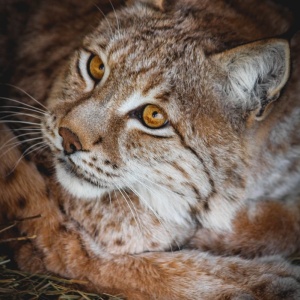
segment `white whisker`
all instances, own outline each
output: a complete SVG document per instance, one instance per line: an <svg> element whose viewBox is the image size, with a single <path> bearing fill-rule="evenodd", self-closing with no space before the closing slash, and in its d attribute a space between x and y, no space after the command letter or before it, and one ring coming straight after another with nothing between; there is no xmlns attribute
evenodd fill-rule
<svg viewBox="0 0 300 300"><path fill-rule="evenodd" d="M98 5L94 4L95 6L105 19L110 29L111 35L112 36L113 36L113 32L112 27L109 21L108 20L108 19L101 9L100 9Z"/></svg>
<svg viewBox="0 0 300 300"><path fill-rule="evenodd" d="M4 156L7 153L17 146L21 145L22 144L36 140L40 140L44 138L41 137L37 137L37 138L28 139L23 141L19 141L11 144L5 145L8 147L9 147L5 152L1 154L0 158ZM43 143L45 143L44 141Z"/></svg>
<svg viewBox="0 0 300 300"><path fill-rule="evenodd" d="M144 200L142 196L141 196L139 192L138 192L131 186L127 182L126 187L128 188L138 197L140 201L142 201L147 208L152 212L155 217L159 222L162 226L166 232L167 233L170 235L170 233L168 229L166 228L165 224L165 220L160 217L154 209L150 206L148 202ZM147 186L140 182L142 185L152 193L153 191ZM134 177L136 176L132 176L132 174L130 174L136 181L138 180ZM172 252L172 246L170 243L170 248ZM123 173L123 178L125 178L125 176ZM155 238L159 241L156 237Z"/></svg>
<svg viewBox="0 0 300 300"><path fill-rule="evenodd" d="M5 129L1 129L0 132L2 131L5 132L9 132L14 131L12 132L19 131L37 131L41 132L41 129L39 128L35 128L30 127L26 128L22 128L14 129L9 128Z"/></svg>
<svg viewBox="0 0 300 300"><path fill-rule="evenodd" d="M112 0L109 0L109 1L114 12L115 17L117 22L118 31L120 34L120 25L119 21L117 17L116 11L111 1Z"/></svg>
<svg viewBox="0 0 300 300"><path fill-rule="evenodd" d="M31 146L27 149L26 150L17 161L14 166L11 170L7 175L8 176L15 170L22 159L27 155L28 155L33 152L38 150L42 147L48 145L45 145L45 142L42 142L35 144ZM32 148L37 146L40 145L42 146L33 149ZM32 149L31 151L27 151L31 149ZM44 145L41 145L42 144Z"/></svg>
<svg viewBox="0 0 300 300"><path fill-rule="evenodd" d="M13 120L2 120L1 119L0 124L3 123L3 124L8 123L13 123L26 124L30 125L41 126L41 124L40 123L30 122L25 121Z"/></svg>
<svg viewBox="0 0 300 300"><path fill-rule="evenodd" d="M164 223L164 221L153 209L134 188L130 187L127 187L137 196L153 214L158 221L164 229L166 233L172 237L169 231ZM161 241L157 236L153 236L154 239L159 242L163 242L164 243L166 241ZM169 242L169 248L172 252L172 246ZM176 243L178 247L178 243L176 241Z"/></svg>
<svg viewBox="0 0 300 300"><path fill-rule="evenodd" d="M8 105L4 105L6 106L1 106L1 108L12 108L19 109L23 110L30 111L44 115L50 115L47 113L41 111L41 110L25 107L18 106Z"/></svg>
<svg viewBox="0 0 300 300"><path fill-rule="evenodd" d="M114 183L114 190L113 190L115 195L115 199L118 201L119 207L122 207L122 204L121 206L120 201L116 192L116 188L117 190L118 188Z"/></svg>
<svg viewBox="0 0 300 300"><path fill-rule="evenodd" d="M44 145L42 145L33 151L37 151L36 152L33 157L34 157L43 150L49 146L46 144Z"/></svg>
<svg viewBox="0 0 300 300"><path fill-rule="evenodd" d="M141 236L142 238L143 236L141 226L141 225L136 218L137 214L138 216L136 209L135 210L133 203L132 205L134 209L134 212L129 202L130 201L131 203L131 200L125 191L121 188L115 185L120 193L121 193L122 196L130 210L133 217L137 225L137 226L139 229ZM128 202L126 198L127 195L128 199L129 200ZM126 196L123 193L123 191L126 195Z"/></svg>
<svg viewBox="0 0 300 300"><path fill-rule="evenodd" d="M109 190L108 194L110 203L110 207L112 211L112 204L111 193Z"/></svg>
<svg viewBox="0 0 300 300"><path fill-rule="evenodd" d="M8 115L4 115L6 116L0 118L0 120L3 120L8 117L19 116L28 116L41 120L43 119L43 117L34 115L33 114L29 114L20 112L8 111L1 111L0 113L8 113Z"/></svg>
<svg viewBox="0 0 300 300"><path fill-rule="evenodd" d="M172 236L169 230L166 226L165 224L165 220L159 216L157 212L151 207L148 202L144 200L142 196L135 190L134 190L130 187L129 187L139 198L147 207L154 215L160 223L165 230L168 235ZM130 174L134 179L148 190L153 194L158 194L157 191L156 191L141 181L135 176L132 174ZM172 252L172 246L170 243L170 249ZM175 241L178 247L179 247L179 244Z"/></svg>
<svg viewBox="0 0 300 300"><path fill-rule="evenodd" d="M127 194L128 201L131 202L132 207L135 213L135 217L133 216L135 220L135 224L136 223L140 234L140 238L143 239L144 237L144 229L145 227L139 216L139 214L134 204L129 196L126 192L127 191L123 190L125 194L126 196Z"/></svg>
<svg viewBox="0 0 300 300"><path fill-rule="evenodd" d="M39 134L39 132L28 132L30 133L26 133L15 136L4 143L0 148L1 151L9 142L10 142L19 138L23 136L34 134Z"/></svg>
<svg viewBox="0 0 300 300"><path fill-rule="evenodd" d="M137 175L139 179L140 178L142 180L146 180L152 184L153 184L169 193L174 193L174 191L173 191L170 189L169 189L162 185L151 180L142 174L137 172L135 172L135 175Z"/></svg>
<svg viewBox="0 0 300 300"><path fill-rule="evenodd" d="M11 84L6 84L6 85L16 89L22 92L38 104L42 107L47 111L48 111L47 107L43 105L43 104L28 93L24 90L21 88Z"/></svg>
<svg viewBox="0 0 300 300"><path fill-rule="evenodd" d="M33 106L26 103L24 103L18 100L10 98L4 97L0 97L0 99L6 100L20 104L26 107L28 107L32 109L34 109L46 115L48 114L49 116L49 113L48 112L43 110L39 108L37 108Z"/></svg>

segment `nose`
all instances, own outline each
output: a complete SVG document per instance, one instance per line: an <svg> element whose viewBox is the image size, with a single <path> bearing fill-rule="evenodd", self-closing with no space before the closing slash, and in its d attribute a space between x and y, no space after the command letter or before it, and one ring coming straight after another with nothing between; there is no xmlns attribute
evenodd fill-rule
<svg viewBox="0 0 300 300"><path fill-rule="evenodd" d="M82 150L82 146L78 136L69 129L65 127L60 127L58 132L59 134L63 139L62 145L64 149L64 153L67 155L69 155L81 150Z"/></svg>

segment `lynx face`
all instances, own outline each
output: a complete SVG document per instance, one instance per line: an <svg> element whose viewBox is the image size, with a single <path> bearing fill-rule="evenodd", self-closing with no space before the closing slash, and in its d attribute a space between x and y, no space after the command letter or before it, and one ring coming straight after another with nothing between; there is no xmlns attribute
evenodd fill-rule
<svg viewBox="0 0 300 300"><path fill-rule="evenodd" d="M245 126L242 110L264 109L258 100L263 90L256 87L256 80L261 74L247 74L248 69L235 62L236 50L225 54L210 54L223 50L220 42L211 43L204 30L200 31L202 19L195 25L196 20L182 11L171 17L144 5L137 5L133 8L125 9L101 22L96 30L84 40L81 48L76 51L55 83L48 104L52 116L43 121L43 132L55 155L57 178L67 191L77 197L94 199L117 190L124 190L135 193L142 203L165 219L175 220L179 223L192 221L195 217L204 222L214 223L209 217L217 208L224 215L231 215L243 194L246 183L247 154L241 137ZM254 47L240 48L244 55L244 65L251 64L249 57L258 57L260 52L268 53L275 48L284 61L286 43L272 41L270 47L262 43ZM285 71L281 71L280 77L271 89L278 91L287 76ZM219 219L216 226L224 227ZM231 80L228 79L228 70L231 70ZM277 94L270 92L270 98ZM243 87L238 80L245 82Z"/></svg>
<svg viewBox="0 0 300 300"><path fill-rule="evenodd" d="M2 150L0 166L0 224L12 224L13 230L1 230L0 238L20 237L11 246L18 266L27 272L53 274L73 279L76 285L84 282L84 290L121 296L127 299L300 299L300 270L281 259L300 251L299 185L300 179L300 143L299 73L300 34L292 44L292 75L280 98L276 101L289 76L289 45L287 41L268 37L285 32L287 21L279 22L281 13L272 8L271 1L193 1L133 0L127 2L142 2L108 15L91 34L84 39L81 47L77 47L78 35L83 36L93 22L92 1L83 1L58 1L58 7L44 1L37 3L39 9L31 9L33 15L16 47L19 57L11 64L17 71L11 83L20 85L21 98L14 98L18 93L9 93L7 109L14 103L21 111L11 131L1 127L0 145L21 145L11 151ZM43 110L45 98L39 95L47 95L50 115L42 121L43 137L52 150L59 186L52 175L48 152L34 155L46 145L36 136L40 134L40 116L49 113ZM71 48L76 50L60 71L61 62ZM15 166L21 154L30 154L33 149L35 154ZM100 10L107 1L98 0Z"/></svg>

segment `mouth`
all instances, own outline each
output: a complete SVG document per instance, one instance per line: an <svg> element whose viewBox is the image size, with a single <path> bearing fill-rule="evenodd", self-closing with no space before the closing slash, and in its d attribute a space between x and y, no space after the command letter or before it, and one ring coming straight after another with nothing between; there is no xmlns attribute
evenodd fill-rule
<svg viewBox="0 0 300 300"><path fill-rule="evenodd" d="M74 180L76 179L82 182L83 181L88 184L96 188L103 189L107 189L110 187L109 183L102 179L101 180L91 173L83 170L78 166L69 158L67 158L67 160L61 158L57 158L57 166L60 170L63 169L66 174Z"/></svg>
<svg viewBox="0 0 300 300"><path fill-rule="evenodd" d="M61 163L56 163L56 176L58 181L67 193L78 198L90 200L88 199L100 199L112 189L103 184L98 182L95 182L90 179L83 176L82 175L70 170L69 166L65 167L67 162Z"/></svg>

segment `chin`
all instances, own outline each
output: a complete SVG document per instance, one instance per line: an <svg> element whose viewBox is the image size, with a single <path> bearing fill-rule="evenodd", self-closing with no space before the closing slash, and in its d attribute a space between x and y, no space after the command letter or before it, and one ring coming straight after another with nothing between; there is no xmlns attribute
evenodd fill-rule
<svg viewBox="0 0 300 300"><path fill-rule="evenodd" d="M80 179L75 175L71 174L64 169L65 168L59 165L56 165L56 174L58 182L59 182L68 193L77 198L87 199L91 199L100 198L106 193L109 191L107 189L98 187L82 179Z"/></svg>

